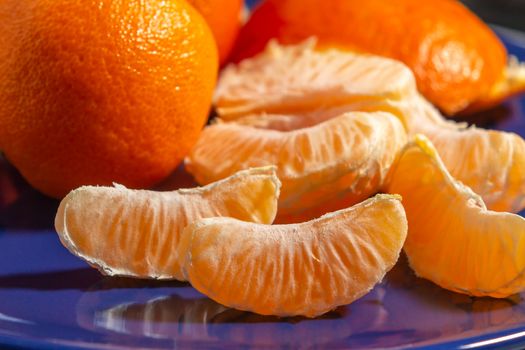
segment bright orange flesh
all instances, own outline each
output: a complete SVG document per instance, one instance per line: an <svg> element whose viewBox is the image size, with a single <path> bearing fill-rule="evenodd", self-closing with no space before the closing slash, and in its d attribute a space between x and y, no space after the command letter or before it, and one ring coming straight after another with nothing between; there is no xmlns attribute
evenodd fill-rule
<svg viewBox="0 0 525 350"><path fill-rule="evenodd" d="M428 1L408 0L393 1L383 0L360 1L356 0L266 0L256 8L248 22L242 30L233 55L235 62L251 56L263 50L268 40L275 38L284 44L295 44L315 35L324 47L335 47L371 53L403 61L415 74L419 89L423 95L447 114L451 115L464 110L471 105L490 105L515 92L525 90L525 78L518 84L508 84L509 80L506 74L507 54L503 45L492 30L457 0L432 0ZM496 93L496 86L503 87Z"/></svg>
<svg viewBox="0 0 525 350"><path fill-rule="evenodd" d="M287 225L265 225L248 223L229 218L214 218L204 219L187 227L183 234L180 249L187 252L184 268L185 275L195 288L223 305L266 315L291 316L296 315L315 317L342 305L350 303L370 291L396 263L406 237L407 227L405 214L398 196L379 195L356 206L332 213L306 223Z"/></svg>
<svg viewBox="0 0 525 350"><path fill-rule="evenodd" d="M222 74L215 98L217 110L222 120L269 129L292 130L317 124L349 111L384 111L396 115L403 124L410 135L421 133L429 137L434 143L450 173L483 197L487 206L492 210L517 212L525 207L525 141L517 135L498 131L488 131L445 120L435 108L419 94L409 69L402 64L389 59L334 50L315 51L313 41L294 46L280 46L275 43L270 44L266 51L235 66L230 66Z"/></svg>
<svg viewBox="0 0 525 350"><path fill-rule="evenodd" d="M188 0L201 14L205 18L213 33L218 47L220 63L224 65L233 47L241 26L241 14L244 4L243 0Z"/></svg>
<svg viewBox="0 0 525 350"><path fill-rule="evenodd" d="M186 160L186 168L200 184L209 183L225 177L239 170L256 166L276 165L278 177L284 183L279 201L279 218L292 214L306 214L297 220L311 219L320 212L307 215L309 209L344 199L345 207L359 202L376 193L383 184L391 165L406 142L406 134L400 122L393 116L387 113L365 113L356 112L344 114L311 127L287 132L255 128L232 123L218 123L205 128L198 142Z"/></svg>
<svg viewBox="0 0 525 350"><path fill-rule="evenodd" d="M169 192L157 192L142 190L130 190L118 185L114 187L82 187L71 192L61 203L55 219L55 227L63 244L74 254L84 259L97 268L104 274L144 278L167 279L182 279L180 258L176 253L182 231L187 224L204 217L227 216L251 222L271 224L275 218L280 187L280 183L272 167L245 170L223 180L201 188L185 189Z"/></svg>
<svg viewBox="0 0 525 350"><path fill-rule="evenodd" d="M9 160L33 186L49 196L63 197L71 190L82 185L111 185L114 181L135 188L149 187L163 179L172 172L192 147L207 119L218 68L216 46L211 32L201 15L184 0L163 0L140 1L114 0L89 1L71 0L5 0L0 2L0 142L0 148Z"/></svg>
<svg viewBox="0 0 525 350"><path fill-rule="evenodd" d="M402 195L409 226L408 236L404 248L411 266L418 276L428 279L444 288L458 292L476 296L488 296L502 298L525 290L525 219L515 214L503 213L487 210L482 199L469 188L452 178L444 166L437 152L428 139L418 135L413 143L408 144L392 173L391 180L388 186L388 192Z"/></svg>

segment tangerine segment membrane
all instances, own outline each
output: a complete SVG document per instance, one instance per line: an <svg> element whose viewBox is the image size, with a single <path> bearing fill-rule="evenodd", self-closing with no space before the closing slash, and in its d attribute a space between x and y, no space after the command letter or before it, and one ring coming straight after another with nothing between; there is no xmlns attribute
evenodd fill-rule
<svg viewBox="0 0 525 350"><path fill-rule="evenodd" d="M199 221L185 228L180 248L187 252L184 267L185 275L195 288L223 305L266 315L315 317L342 305L348 304L369 292L393 266L397 260L406 236L407 226L406 217L398 196L378 195L355 206L331 213L309 222L287 225L265 225L248 223L229 218L210 218Z"/></svg>
<svg viewBox="0 0 525 350"><path fill-rule="evenodd" d="M370 113L354 112L344 114L308 128L294 130L289 132L256 128L234 123L218 123L204 129L196 146L186 161L187 170L194 175L197 181L202 184L208 183L227 176L243 168L273 164L277 166L277 174L283 185L282 191L279 201L279 216L317 206L321 200L335 196L343 192L354 197L353 204L376 193L383 184L389 170L407 139L403 126L394 116L384 112Z"/></svg>
<svg viewBox="0 0 525 350"><path fill-rule="evenodd" d="M229 216L242 220L260 223L271 224L275 218L280 187L280 182L275 174L275 168L269 167L243 171L223 180L204 187L166 192L158 192L143 190L131 190L119 185L112 187L84 186L69 193L61 203L55 219L55 227L64 246L106 275L161 279L182 279L180 258L176 253L182 231L187 224L204 217Z"/></svg>
<svg viewBox="0 0 525 350"><path fill-rule="evenodd" d="M303 112L320 108L344 104L387 99L398 99L406 93L417 89L414 77L409 68L396 61L377 56L344 52L334 49L322 51L315 51L316 39L310 39L298 45L290 46L282 46L272 41L262 54L246 60L237 65L231 65L223 70L215 93L214 102L219 116L225 120L232 120L251 113L267 112L272 113L287 113Z"/></svg>
<svg viewBox="0 0 525 350"><path fill-rule="evenodd" d="M519 215L488 210L480 197L469 188L453 178L446 169L436 149L426 137L418 135L415 140L407 145L392 173L387 188L389 192L403 195L403 202L407 215L409 226L408 236L404 248L411 266L418 276L428 279L444 288L469 295L502 298L523 291L525 287L525 220Z"/></svg>

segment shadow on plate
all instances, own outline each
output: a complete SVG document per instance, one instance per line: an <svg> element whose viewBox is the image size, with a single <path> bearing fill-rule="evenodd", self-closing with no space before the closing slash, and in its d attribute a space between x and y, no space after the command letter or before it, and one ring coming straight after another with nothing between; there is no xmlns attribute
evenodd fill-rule
<svg viewBox="0 0 525 350"><path fill-rule="evenodd" d="M0 276L0 289L26 289L46 291L73 290L88 291L99 291L120 289L147 288L151 289L160 288L166 288L189 287L188 283L176 281L164 281L146 280L118 277L109 277L101 275L99 271L94 268L82 268L60 271L7 275L9 276Z"/></svg>
<svg viewBox="0 0 525 350"><path fill-rule="evenodd" d="M54 218L60 201L46 196L31 187L14 167L10 164L0 155L0 229L9 229L10 231L37 232L40 230L47 230L54 229ZM166 179L153 189L163 191L175 190L181 188L188 188L198 186L190 175L184 171L183 166L180 166Z"/></svg>
<svg viewBox="0 0 525 350"><path fill-rule="evenodd" d="M0 229L10 229L37 232L37 230L44 230L53 228L53 221L59 201L43 195L31 187L23 178L15 168L11 165L0 155Z"/></svg>
<svg viewBox="0 0 525 350"><path fill-rule="evenodd" d="M5 276L0 276L0 289L25 289L45 291L76 290L87 290L97 281L101 278L100 274L97 270L90 268L79 268L70 270L49 272L45 272L22 274L17 274Z"/></svg>

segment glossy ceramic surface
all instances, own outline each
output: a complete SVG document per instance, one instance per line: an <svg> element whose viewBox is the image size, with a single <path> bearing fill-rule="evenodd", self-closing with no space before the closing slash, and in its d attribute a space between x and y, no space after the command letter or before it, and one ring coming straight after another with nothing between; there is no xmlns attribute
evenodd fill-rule
<svg viewBox="0 0 525 350"><path fill-rule="evenodd" d="M0 160L0 347L52 349L60 348L131 349L209 348L214 349L247 348L394 348L398 347L455 348L525 347L525 295L502 300L469 297L446 291L414 276L403 259L372 292L352 305L340 308L318 319L264 317L223 307L200 294L187 284L174 282L152 282L104 277L68 252L60 243L53 229L53 220L58 202L44 197L31 189L11 166ZM525 135L525 98L514 98L495 110L475 117L471 121L498 129L509 130ZM525 61L525 40L517 33L504 33L510 51ZM192 186L191 177L178 170L162 189Z"/></svg>

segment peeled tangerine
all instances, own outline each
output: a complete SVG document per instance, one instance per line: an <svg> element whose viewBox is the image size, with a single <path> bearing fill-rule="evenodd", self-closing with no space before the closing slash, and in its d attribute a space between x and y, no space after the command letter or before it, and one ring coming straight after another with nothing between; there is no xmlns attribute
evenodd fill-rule
<svg viewBox="0 0 525 350"><path fill-rule="evenodd" d="M432 141L442 157L444 164L454 177L468 185L483 198L488 207L493 210L518 212L525 207L525 141L519 136L512 133L485 130L445 120L437 110L418 93L414 77L409 68L397 61L371 55L351 53L333 49L317 50L315 40L309 40L300 45L292 46L281 46L273 42L259 55L227 68L222 75L216 92L215 103L220 119L270 129L289 130L313 125L348 111L385 111L396 115L404 125L409 135L424 134Z"/></svg>
<svg viewBox="0 0 525 350"><path fill-rule="evenodd" d="M453 178L446 169L436 150L428 139L419 134L405 149L392 173L388 187L389 192L402 195L409 225L409 231L404 248L411 266L418 276L428 279L444 288L458 292L476 296L486 296L502 298L525 290L525 219L515 214L490 211L486 208L482 199L469 188Z"/></svg>
<svg viewBox="0 0 525 350"><path fill-rule="evenodd" d="M266 315L289 316L300 315L315 317L342 305L350 303L370 291L396 263L407 234L407 221L399 196L379 195L355 206L325 215L315 220L299 224L281 225L266 225L244 222L230 218L210 218L201 220L187 227L184 231L179 249L185 252L184 274L196 289L223 305Z"/></svg>
<svg viewBox="0 0 525 350"><path fill-rule="evenodd" d="M277 166L277 174L283 185L279 201L278 218L280 222L302 221L316 217L328 211L345 207L358 203L376 193L383 185L391 165L407 140L403 126L392 114L381 112L371 113L354 112L344 114L311 127L290 131L267 130L233 123L217 123L204 129L197 144L186 160L186 168L202 184L212 182L230 175L240 169L273 164Z"/></svg>
<svg viewBox="0 0 525 350"><path fill-rule="evenodd" d="M223 180L204 187L166 192L156 192L144 190L131 190L119 185L112 187L103 187L83 186L69 193L61 202L55 220L55 226L61 241L72 253L80 257L107 275L162 279L183 279L180 258L176 253L182 231L188 224L200 218L222 216L228 216L247 221L268 224L272 223L276 215L280 184L273 167L244 170Z"/></svg>

